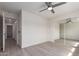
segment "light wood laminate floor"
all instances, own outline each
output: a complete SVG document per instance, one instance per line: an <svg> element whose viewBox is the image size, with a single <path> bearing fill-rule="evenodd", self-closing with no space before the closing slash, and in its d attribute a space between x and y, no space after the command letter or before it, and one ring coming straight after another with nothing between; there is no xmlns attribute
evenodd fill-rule
<svg viewBox="0 0 79 59"><path fill-rule="evenodd" d="M16 45L16 41L12 39L7 39L6 42L6 48L5 52L0 52L0 55L3 56L66 56L70 55L77 56L79 55L79 51L78 42L74 41L72 41L68 40L64 41L63 39L56 40L55 42L50 42L50 41L43 43L32 46L25 48L22 49ZM63 43L65 42L65 44ZM76 44L77 44L77 45L76 46Z"/></svg>

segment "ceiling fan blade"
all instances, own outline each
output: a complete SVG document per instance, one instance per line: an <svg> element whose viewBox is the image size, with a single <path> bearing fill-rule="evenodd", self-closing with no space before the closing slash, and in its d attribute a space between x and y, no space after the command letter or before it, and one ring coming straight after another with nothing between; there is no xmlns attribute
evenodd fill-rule
<svg viewBox="0 0 79 59"><path fill-rule="evenodd" d="M72 22L70 19L69 21L65 22L67 23Z"/></svg>
<svg viewBox="0 0 79 59"><path fill-rule="evenodd" d="M65 2L61 2L59 3L51 6L54 7L52 8L62 5L67 3Z"/></svg>
<svg viewBox="0 0 79 59"><path fill-rule="evenodd" d="M48 8L41 10L40 12L47 10Z"/></svg>
<svg viewBox="0 0 79 59"><path fill-rule="evenodd" d="M45 2L45 4L49 7L53 5L51 3L53 2Z"/></svg>
<svg viewBox="0 0 79 59"><path fill-rule="evenodd" d="M52 9L51 12L54 13L56 12Z"/></svg>
<svg viewBox="0 0 79 59"><path fill-rule="evenodd" d="M69 19L66 19L66 23L67 23L71 22L72 24L71 18L67 18Z"/></svg>

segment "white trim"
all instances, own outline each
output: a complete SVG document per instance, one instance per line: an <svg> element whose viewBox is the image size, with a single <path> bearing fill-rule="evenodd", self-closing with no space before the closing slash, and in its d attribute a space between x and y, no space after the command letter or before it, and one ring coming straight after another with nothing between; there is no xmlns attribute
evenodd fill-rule
<svg viewBox="0 0 79 59"><path fill-rule="evenodd" d="M5 15L3 11L3 51L5 51Z"/></svg>

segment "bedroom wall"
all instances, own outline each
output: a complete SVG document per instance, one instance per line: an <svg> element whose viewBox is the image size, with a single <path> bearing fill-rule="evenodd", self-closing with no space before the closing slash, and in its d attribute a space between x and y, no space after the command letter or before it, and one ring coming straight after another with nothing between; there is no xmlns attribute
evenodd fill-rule
<svg viewBox="0 0 79 59"><path fill-rule="evenodd" d="M24 10L22 10L22 48L26 47L40 43L48 41L48 33L47 35L48 31L48 26L46 25L48 25L47 21L49 21L39 16L32 13L28 12Z"/></svg>
<svg viewBox="0 0 79 59"><path fill-rule="evenodd" d="M49 30L49 36L50 40L49 38L50 41L54 41L58 39L59 39L59 31L60 27L59 29L59 23L53 19L51 19L49 25L50 23Z"/></svg>

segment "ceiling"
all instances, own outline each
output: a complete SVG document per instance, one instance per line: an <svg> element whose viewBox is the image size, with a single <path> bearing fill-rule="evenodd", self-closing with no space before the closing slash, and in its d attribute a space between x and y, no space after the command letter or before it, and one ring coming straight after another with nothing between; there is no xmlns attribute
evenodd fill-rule
<svg viewBox="0 0 79 59"><path fill-rule="evenodd" d="M43 2L0 2L0 8L6 9L8 11L12 12L17 13L22 9L24 9L28 11L36 14L45 18L49 18L47 19L55 17L59 15L64 14L68 12L75 11L79 9L79 2L67 2L66 4L53 8L55 12L55 14L52 13L48 10L42 11L44 12L38 12L41 10L45 8L46 8L45 3Z"/></svg>

